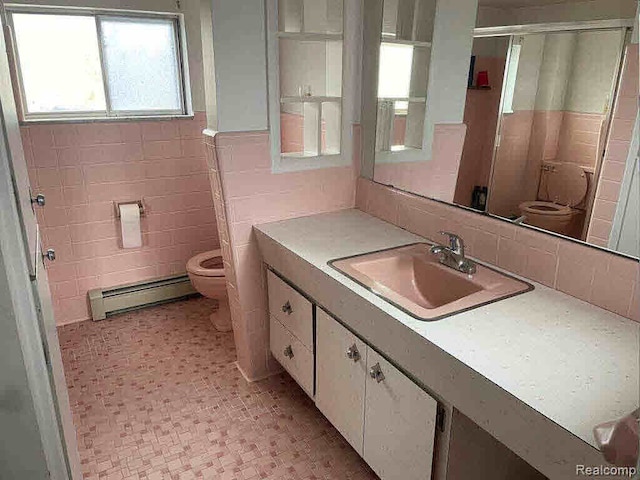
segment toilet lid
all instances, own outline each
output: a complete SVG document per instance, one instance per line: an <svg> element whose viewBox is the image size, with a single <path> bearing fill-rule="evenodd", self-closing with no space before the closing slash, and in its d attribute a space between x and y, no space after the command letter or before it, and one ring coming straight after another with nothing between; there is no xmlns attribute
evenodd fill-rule
<svg viewBox="0 0 640 480"><path fill-rule="evenodd" d="M556 165L547 180L547 192L550 200L556 203L573 207L579 204L585 197L587 190L587 179L586 174L583 168L576 164L564 163Z"/></svg>

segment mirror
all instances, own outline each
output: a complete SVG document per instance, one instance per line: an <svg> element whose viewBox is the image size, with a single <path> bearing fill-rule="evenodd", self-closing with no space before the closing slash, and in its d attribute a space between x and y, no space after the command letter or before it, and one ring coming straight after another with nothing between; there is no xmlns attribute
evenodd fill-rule
<svg viewBox="0 0 640 480"><path fill-rule="evenodd" d="M380 43L373 180L409 192L466 207L520 224L638 257L640 246L638 223L639 212L637 99L638 93L638 47L628 44L632 20L553 24L476 29L471 55L464 118L466 133L455 184L448 183L446 192L432 186L447 183L434 177L440 174L433 161L410 156L422 147L421 135L425 114L423 109L429 70L429 48L415 43L427 39L404 36L400 14L387 13L387 6L397 8L402 2L385 0Z"/></svg>
<svg viewBox="0 0 640 480"><path fill-rule="evenodd" d="M364 11L363 88L364 108L367 112L362 114L366 124L368 157L375 158L375 163L379 165L378 174L383 174L384 167L405 162L423 162L429 155L431 136L426 133L427 92L429 77L429 66L431 62L436 0L371 0Z"/></svg>
<svg viewBox="0 0 640 480"><path fill-rule="evenodd" d="M419 159L423 148L425 112L427 91L428 70L431 53L431 44L433 29L433 16L435 9L435 2L431 0L408 1L404 0L384 0L378 62L377 105L375 145L375 162L382 164Z"/></svg>

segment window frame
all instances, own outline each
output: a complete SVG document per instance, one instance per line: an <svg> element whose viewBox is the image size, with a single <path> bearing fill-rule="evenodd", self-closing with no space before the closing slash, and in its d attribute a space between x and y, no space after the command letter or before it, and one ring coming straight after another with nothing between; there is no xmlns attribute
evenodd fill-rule
<svg viewBox="0 0 640 480"><path fill-rule="evenodd" d="M76 7L60 7L33 5L7 4L6 8L11 44L11 60L12 75L15 81L15 89L19 107L20 118L23 123L79 121L120 121L124 119L140 119L192 117L193 113L188 66L186 35L183 14L179 13ZM13 19L13 14L23 14L79 16L91 17L95 20L103 89L105 97L105 110L91 111L28 112L26 97ZM108 86L107 67L104 56L104 47L102 39L102 17L121 17L129 19L154 19L171 20L174 31L176 46L176 65L178 69L180 96L180 108L175 110L113 110Z"/></svg>

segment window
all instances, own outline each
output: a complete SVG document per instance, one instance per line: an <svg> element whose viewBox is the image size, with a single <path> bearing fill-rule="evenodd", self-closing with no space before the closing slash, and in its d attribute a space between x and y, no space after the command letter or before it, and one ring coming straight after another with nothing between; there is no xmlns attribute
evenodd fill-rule
<svg viewBox="0 0 640 480"><path fill-rule="evenodd" d="M419 161L424 158L423 148L425 144L424 127L426 112L426 100L428 84L428 73L431 56L432 25L435 8L435 0L416 0L409 2L393 0L383 0L382 5L382 24L377 24L376 29L381 28L378 55L377 101L376 121L375 160L380 162L407 161Z"/></svg>
<svg viewBox="0 0 640 480"><path fill-rule="evenodd" d="M394 44L390 44L382 42L380 48L380 63L378 83L378 98L393 101L396 113L402 113L406 114L408 106L408 101L404 100L393 100L398 98L402 99L409 98L413 59L413 53L414 47L410 45Z"/></svg>
<svg viewBox="0 0 640 480"><path fill-rule="evenodd" d="M180 39L179 17L174 15L129 16L113 12L85 13L81 10L59 11L34 9L28 10L17 9L11 12L18 77L20 84L23 115L25 119L49 119L79 117L100 118L130 116L179 115L187 113L182 54Z"/></svg>

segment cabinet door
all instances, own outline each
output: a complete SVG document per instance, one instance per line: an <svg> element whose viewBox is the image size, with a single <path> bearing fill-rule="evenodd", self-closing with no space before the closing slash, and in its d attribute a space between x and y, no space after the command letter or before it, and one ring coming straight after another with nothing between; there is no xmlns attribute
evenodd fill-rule
<svg viewBox="0 0 640 480"><path fill-rule="evenodd" d="M316 405L358 453L362 455L363 439L365 383L366 375L366 345L340 324L318 307L316 313Z"/></svg>
<svg viewBox="0 0 640 480"><path fill-rule="evenodd" d="M365 411L364 449L363 457L382 480L427 480L431 478L437 408L437 402L376 352L369 348L367 352L367 365Z"/></svg>

